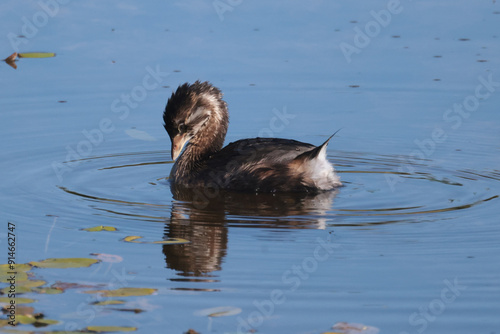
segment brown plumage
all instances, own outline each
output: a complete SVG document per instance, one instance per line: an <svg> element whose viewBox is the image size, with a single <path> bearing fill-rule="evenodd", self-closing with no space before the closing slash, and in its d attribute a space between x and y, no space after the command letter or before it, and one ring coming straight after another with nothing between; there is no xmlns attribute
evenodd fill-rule
<svg viewBox="0 0 500 334"><path fill-rule="evenodd" d="M196 81L193 85L186 83L178 87L169 99L163 115L166 129L172 142L172 159L176 161L169 176L173 186L183 188L195 188L199 187L258 192L314 192L332 189L342 185L332 166L326 159L326 147L329 140L317 147L313 145L292 140L273 138L263 138L245 139L234 142L222 148L228 125L229 119L226 103L222 99L221 91L207 82Z"/></svg>

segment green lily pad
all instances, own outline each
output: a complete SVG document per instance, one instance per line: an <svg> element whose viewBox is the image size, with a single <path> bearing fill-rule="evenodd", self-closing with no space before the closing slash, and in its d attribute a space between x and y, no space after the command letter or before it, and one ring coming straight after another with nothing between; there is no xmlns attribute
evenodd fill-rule
<svg viewBox="0 0 500 334"><path fill-rule="evenodd" d="M144 238L141 236L128 236L121 240L128 242L138 243L145 244L183 244L190 243L190 241L185 239L179 238L171 238L167 240L153 241L149 242L143 241L138 241L138 239Z"/></svg>
<svg viewBox="0 0 500 334"><path fill-rule="evenodd" d="M19 284L21 282L28 280L28 276L26 272L18 272L15 274L10 274L7 272L0 272L0 282L5 283L10 283L9 279L10 280L13 275L16 282L16 284Z"/></svg>
<svg viewBox="0 0 500 334"><path fill-rule="evenodd" d="M85 293L93 294L94 293L98 293L102 295L100 296L107 297L120 297L137 296L141 296L150 295L157 291L157 289L145 288L119 288L121 289L111 290L93 290L85 291Z"/></svg>
<svg viewBox="0 0 500 334"><path fill-rule="evenodd" d="M16 285L15 289L15 293L18 294L27 293L31 292L31 288L27 287L19 286ZM9 286L0 290L0 293L4 295L8 295L11 288Z"/></svg>
<svg viewBox="0 0 500 334"><path fill-rule="evenodd" d="M18 304L28 304L37 301L29 298L16 298L14 299L17 305ZM0 297L0 303L5 303L9 304L11 300L11 298L5 297Z"/></svg>
<svg viewBox="0 0 500 334"><path fill-rule="evenodd" d="M56 55L55 53L45 52L28 52L26 53L18 53L18 57L21 58L46 58L55 57Z"/></svg>
<svg viewBox="0 0 500 334"><path fill-rule="evenodd" d="M88 258L50 258L39 262L33 261L29 263L32 265L41 268L71 268L88 267L94 264L99 262L99 260L92 259Z"/></svg>
<svg viewBox="0 0 500 334"><path fill-rule="evenodd" d="M135 331L138 329L135 327L130 327L112 326L90 326L86 327L88 331L100 333L105 332L128 332Z"/></svg>
<svg viewBox="0 0 500 334"><path fill-rule="evenodd" d="M39 287L46 284L48 282L41 280L27 280L22 282L16 283L16 287L31 288Z"/></svg>
<svg viewBox="0 0 500 334"><path fill-rule="evenodd" d="M0 282L5 283L10 283L10 279L14 276L16 284L27 280L29 276L25 273L33 268L28 264L2 264L0 267Z"/></svg>
<svg viewBox="0 0 500 334"><path fill-rule="evenodd" d="M87 228L82 229L82 230L90 232L107 231L117 231L117 229L115 227L111 226L105 226L102 225L98 226Z"/></svg>
<svg viewBox="0 0 500 334"><path fill-rule="evenodd" d="M4 264L0 265L0 273L14 271L19 273L20 272L26 272L32 269L32 268L33 267L28 264L11 264L13 265L7 264Z"/></svg>

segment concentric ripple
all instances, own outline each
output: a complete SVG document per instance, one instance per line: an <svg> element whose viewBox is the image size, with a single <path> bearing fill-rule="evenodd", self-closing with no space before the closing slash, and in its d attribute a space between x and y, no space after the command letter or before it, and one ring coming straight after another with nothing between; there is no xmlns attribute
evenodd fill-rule
<svg viewBox="0 0 500 334"><path fill-rule="evenodd" d="M403 157L356 152L333 152L329 158L336 168L345 186L335 191L314 196L305 194L251 194L229 193L207 194L203 200L182 196L172 197L167 178L172 162L168 160L166 151L154 151L109 155L84 159L59 188L68 198L79 199L98 212L112 218L166 222L174 218L188 220L195 218L198 223L219 223L223 221L233 226L264 226L302 228L320 228L344 225L359 226L377 224L446 220L458 212L473 214L474 208L484 205L496 205L500 192L500 172L495 170L489 171L461 170L436 165L430 160L409 161Z"/></svg>

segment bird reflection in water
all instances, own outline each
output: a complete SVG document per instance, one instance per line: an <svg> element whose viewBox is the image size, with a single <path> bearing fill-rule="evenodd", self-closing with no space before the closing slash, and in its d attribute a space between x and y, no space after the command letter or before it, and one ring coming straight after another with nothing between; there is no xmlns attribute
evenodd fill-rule
<svg viewBox="0 0 500 334"><path fill-rule="evenodd" d="M168 268L178 271L178 275L186 277L203 277L207 278L212 277L212 272L221 270L221 263L227 252L228 234L228 226L289 229L325 229L327 221L326 214L331 208L335 197L338 191L332 191L316 193L285 193L275 194L263 193L257 194L225 191L219 190L177 188L173 186L172 191L174 195L170 219L165 228L165 238L181 238L189 240L190 244L172 245L164 245L163 250Z"/></svg>

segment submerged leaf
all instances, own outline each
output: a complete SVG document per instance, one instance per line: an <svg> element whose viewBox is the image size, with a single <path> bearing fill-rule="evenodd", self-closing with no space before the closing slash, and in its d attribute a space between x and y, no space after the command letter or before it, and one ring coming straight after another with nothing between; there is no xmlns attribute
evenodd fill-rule
<svg viewBox="0 0 500 334"><path fill-rule="evenodd" d="M50 258L39 262L33 261L29 263L32 265L41 268L71 268L88 267L94 264L99 262L99 260L87 258Z"/></svg>
<svg viewBox="0 0 500 334"><path fill-rule="evenodd" d="M145 241L136 241L139 239L144 238L141 236L128 236L121 240L128 242L138 243L145 244L183 244L190 243L190 241L185 239L179 238L171 238L167 240L153 241L149 242Z"/></svg>
<svg viewBox="0 0 500 334"><path fill-rule="evenodd" d="M112 326L90 326L86 327L88 331L100 333L105 332L126 332L135 331L138 329L135 327L130 327Z"/></svg>
<svg viewBox="0 0 500 334"><path fill-rule="evenodd" d="M205 309L195 312L195 315L202 316L214 317L218 317L229 316L238 314L242 312L242 309L236 307L230 306L220 306L222 307L217 307Z"/></svg>
<svg viewBox="0 0 500 334"><path fill-rule="evenodd" d="M56 55L55 53L43 52L28 52L26 53L20 53L18 54L19 58L46 58L55 57Z"/></svg>
<svg viewBox="0 0 500 334"><path fill-rule="evenodd" d="M85 293L90 293L88 294L97 293L101 294L101 296L106 297L120 297L137 296L141 296L150 295L157 291L157 289L147 288L119 288L121 289L111 290L93 290L85 291Z"/></svg>
<svg viewBox="0 0 500 334"><path fill-rule="evenodd" d="M114 227L110 226L105 226L102 225L98 226L87 228L82 229L82 230L91 232L104 231L116 231L118 230Z"/></svg>

